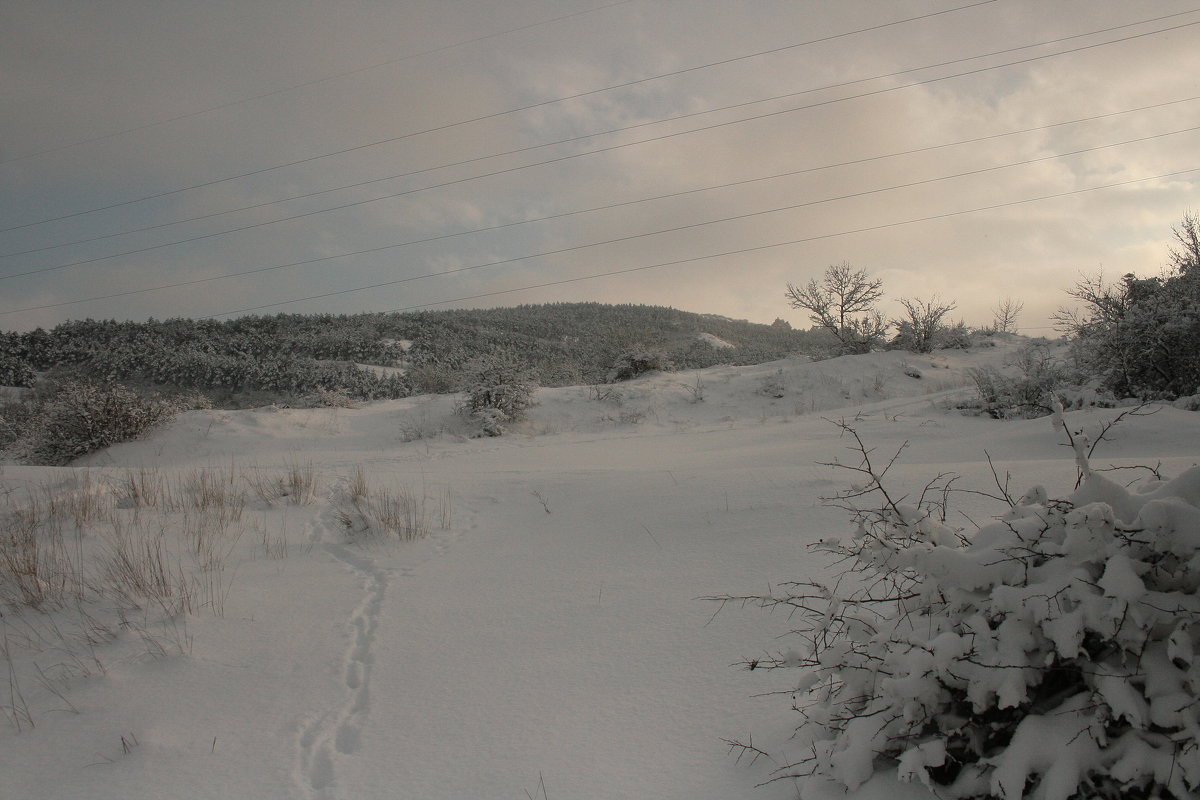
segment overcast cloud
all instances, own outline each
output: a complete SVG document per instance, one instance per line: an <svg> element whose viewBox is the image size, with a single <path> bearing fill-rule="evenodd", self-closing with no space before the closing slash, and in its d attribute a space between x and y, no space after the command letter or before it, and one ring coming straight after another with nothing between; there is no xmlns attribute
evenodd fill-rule
<svg viewBox="0 0 1200 800"><path fill-rule="evenodd" d="M842 260L877 274L890 298L942 296L969 325L987 322L999 298L1023 300L1022 329L1040 334L1081 275L1156 274L1165 263L1172 225L1196 207L1200 170L1200 4L1106 0L926 0L810 2L806 0L404 0L218 0L174 2L15 0L0 4L0 326L20 330L83 317L133 319L286 312L340 313L588 300L654 304L759 321L809 322L782 299L787 282L802 283Z"/></svg>

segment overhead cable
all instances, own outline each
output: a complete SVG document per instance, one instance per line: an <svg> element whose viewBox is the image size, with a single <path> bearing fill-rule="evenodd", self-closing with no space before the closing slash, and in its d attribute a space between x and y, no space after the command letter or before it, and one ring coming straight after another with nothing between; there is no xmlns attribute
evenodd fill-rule
<svg viewBox="0 0 1200 800"><path fill-rule="evenodd" d="M0 310L0 316L143 294L334 260L466 235L610 209L639 203L688 195L719 188L726 188L854 164L858 164L946 147L1059 126L1072 123L1056 123L1045 126L921 148L901 153L878 156L737 181L723 184L551 215L537 219L526 220L355 251L248 270L242 272L183 281L92 297L28 307ZM575 246L436 273L432 273L273 304L262 308L349 293L479 269L693 228L859 197L1015 167L1200 130L1200 125L1148 136L916 181L728 217Z"/></svg>
<svg viewBox="0 0 1200 800"><path fill-rule="evenodd" d="M980 169L821 199L668 228L567 247L438 272L409 277L265 304L230 312L229 314L243 313L408 283L418 280L439 277L572 252L718 224L866 196L1010 168L1116 146L1126 142ZM1065 196L1088 190L1078 190L1035 198L1042 199ZM987 210L1030 201L1025 200L975 210ZM1161 135L1169 135L1200 130L1200 125L1192 128ZM1126 184L1122 182L1095 188L1107 188ZM1130 141L1143 141L1160 137L1152 136Z"/></svg>
<svg viewBox="0 0 1200 800"><path fill-rule="evenodd" d="M620 0L605 5L583 10L437 47L291 85L252 96L178 114L173 116L125 129L111 132L11 158L0 160L0 165L26 160L83 145L153 128L215 111L229 108L377 69L410 60L443 52L490 39L539 27L572 18L635 2L637 0Z"/></svg>
<svg viewBox="0 0 1200 800"><path fill-rule="evenodd" d="M1200 22L1192 22L1154 31L1052 53L889 87L733 120L692 129L566 155L530 164L512 167L423 187L393 193L379 197L356 201L229 229L92 258L0 276L0 281L93 263L212 238L242 231L261 228L280 223L410 195L431 190L547 165L624 148L730 126L862 98L869 97L1026 63L1038 61L1198 25ZM918 71L957 62L945 62L867 79L861 79L849 83L856 83ZM748 105L818 91L814 89L740 105ZM962 59L955 61L976 60L1010 50ZM1013 49L1027 49L1045 44L1041 43Z"/></svg>
<svg viewBox="0 0 1200 800"><path fill-rule="evenodd" d="M146 201L256 175L427 134L445 131L455 127L484 121L520 112L696 71L824 42L990 4L998 0L982 0L962 6L889 22L780 47L637 79L542 101L481 116L357 145L289 162L144 196L108 205L0 229L1 233L67 219ZM1131 24L1143 24L1167 18L1162 17Z"/></svg>
<svg viewBox="0 0 1200 800"><path fill-rule="evenodd" d="M915 224L962 216L983 211L994 211L1012 206L1071 196L1088 192L1093 192L1150 181L1181 176L1200 172L1200 166L1175 172L1138 178L1063 192L984 206L921 217L848 230L841 230L837 233L823 234L750 247L744 247L718 253L710 253L690 258L682 258L671 261L661 261L657 264L646 264L639 266L632 266L622 270L613 270L551 281L530 284L514 288L458 297L450 300L441 300L396 308L391 308L382 313L394 314L437 306L447 306L451 303L464 302L526 291L585 281L659 269L669 266L677 266L736 255L759 252L781 247L786 247L843 236L847 236ZM230 311L213 314L207 314L196 319L213 319L230 315L244 313L253 309L241 309L241 311Z"/></svg>
<svg viewBox="0 0 1200 800"><path fill-rule="evenodd" d="M78 240L21 251L0 254L0 258L7 258L47 251L64 247L94 242L125 235L159 229L189 222L199 221L242 211L251 210L299 199L304 199L336 191L360 187L384 181L397 179L440 169L458 166L473 162L527 151L575 140L604 134L602 133L544 144L453 163L402 174L383 177L327 189L277 199L187 218L135 228L119 232L106 234ZM1001 136L1006 136L1045 129L1087 121L1092 121L1100 119L1134 112L1159 108L1200 99L1199 95L1178 100L1166 101L1131 109L1088 117L1070 121L1041 126L1000 134L959 141L951 144L962 144L983 141ZM942 144L874 158L883 158L922 152L926 150L950 146L947 144ZM422 187L416 191L424 191L436 188L440 188L445 184L439 184L432 186ZM868 159L862 159L854 161L844 162L833 166L841 166L858 163ZM123 254L115 254L108 257L116 257ZM813 169L824 169L829 167L819 167ZM623 128L618 130L627 130L630 128ZM486 228L481 230L490 230L493 228ZM787 174L799 174L797 173L783 173ZM536 166L540 164L526 166ZM603 132L610 133L615 131Z"/></svg>

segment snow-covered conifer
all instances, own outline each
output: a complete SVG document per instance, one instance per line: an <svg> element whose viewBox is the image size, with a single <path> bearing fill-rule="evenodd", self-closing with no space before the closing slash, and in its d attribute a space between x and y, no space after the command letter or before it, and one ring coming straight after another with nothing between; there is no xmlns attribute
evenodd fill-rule
<svg viewBox="0 0 1200 800"><path fill-rule="evenodd" d="M506 424L521 419L532 404L537 383L530 368L520 357L508 350L499 350L491 354L478 358L469 365L466 394L461 406L462 412L474 418L481 424L483 432L490 436L498 436L504 432Z"/></svg>

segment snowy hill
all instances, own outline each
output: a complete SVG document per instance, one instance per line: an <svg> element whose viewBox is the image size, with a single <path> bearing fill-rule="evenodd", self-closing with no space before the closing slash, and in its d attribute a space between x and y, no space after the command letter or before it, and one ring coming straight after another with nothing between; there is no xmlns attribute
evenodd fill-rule
<svg viewBox="0 0 1200 800"><path fill-rule="evenodd" d="M793 355L829 350L829 335L791 329L787 324L768 325L664 307L591 303L558 303L505 308L355 315L297 314L240 317L224 321L180 319L146 322L79 320L62 323L49 331L0 332L0 382L31 386L37 373L126 382L170 392L201 391L220 407L242 408L274 402L295 405L317 389L338 389L358 399L381 399L461 389L465 367L475 357L500 350L514 353L535 369L543 386L558 386L603 381L619 354L638 347L660 351L681 368L702 368L722 363L753 364Z"/></svg>
<svg viewBox="0 0 1200 800"><path fill-rule="evenodd" d="M96 798L677 798L691 800L795 797L791 782L767 783L774 766L765 758L737 760L724 740L751 737L766 750L786 758L795 720L785 696L791 676L734 669L789 631L787 617L751 608L718 608L697 598L826 576L830 567L807 545L850 528L844 513L821 504L846 478L818 463L845 457L847 443L828 418L850 421L869 445L888 455L909 442L893 473L896 484L918 490L935 472L959 472L961 487L992 487L988 455L1020 492L1038 482L1061 496L1075 484L1072 457L1047 420L999 422L954 411L974 365L1001 364L1017 344L1003 341L996 348L918 356L900 352L655 374L617 385L541 389L528 419L500 438L469 438L449 396L421 396L349 408L192 411L147 438L93 454L69 469L4 466L0 481L11 508L62 530L60 561L94 572L87 581L65 578L61 601L3 616L6 726L0 732L0 795L15 797ZM1157 464L1176 475L1200 454L1200 416L1166 408L1122 421L1097 449L1097 465ZM177 588L131 605L130 581L116 573L119 555L160 563ZM980 494L961 494L954 509L979 523L1000 511ZM930 797L922 786L874 783L859 790L859 797ZM1092 409L1069 414L1072 425L1094 426L1117 412ZM389 520L414 541L373 532Z"/></svg>

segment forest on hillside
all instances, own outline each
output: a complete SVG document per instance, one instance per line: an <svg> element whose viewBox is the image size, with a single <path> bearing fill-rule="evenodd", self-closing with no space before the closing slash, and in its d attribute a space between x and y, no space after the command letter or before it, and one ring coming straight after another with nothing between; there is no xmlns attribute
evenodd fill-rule
<svg viewBox="0 0 1200 800"><path fill-rule="evenodd" d="M828 346L827 337L817 332L796 331L784 322L766 325L654 306L560 303L480 310L454 310L393 314L248 316L230 320L69 321L48 330L0 333L0 385L31 387L38 373L55 378L127 383L145 389L200 391L219 406L251 404L324 390L342 392L355 399L395 398L423 392L451 392L461 389L468 364L477 357L504 350L527 362L541 385L554 386L603 382L621 353L637 348L657 350L679 368L701 368L721 363L756 364L800 352L815 353ZM393 372L368 369L364 365L403 368Z"/></svg>

